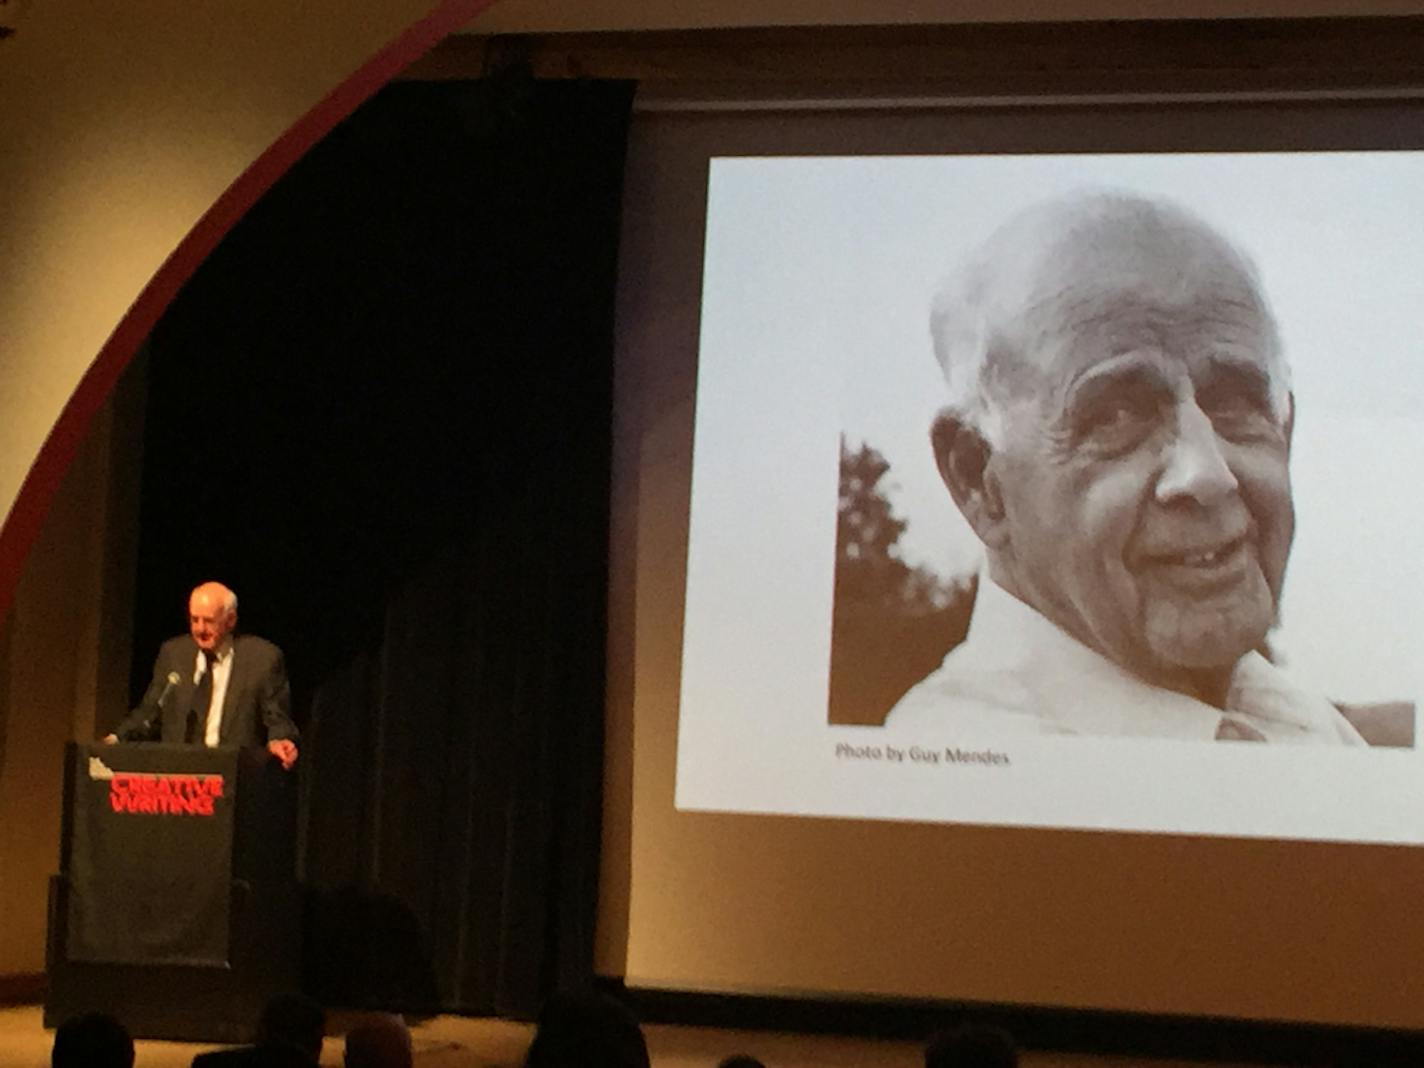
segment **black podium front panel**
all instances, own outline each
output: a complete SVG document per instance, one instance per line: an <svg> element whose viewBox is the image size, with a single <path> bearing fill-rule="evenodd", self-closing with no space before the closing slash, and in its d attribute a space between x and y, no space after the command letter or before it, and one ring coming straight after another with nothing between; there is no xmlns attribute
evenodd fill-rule
<svg viewBox="0 0 1424 1068"><path fill-rule="evenodd" d="M68 917L68 958L76 962L170 964L226 967L230 965L232 868L238 751L170 746L117 746L83 745L71 769Z"/></svg>
<svg viewBox="0 0 1424 1068"><path fill-rule="evenodd" d="M49 1027L81 1012L106 1012L122 1019L135 1037L224 1042L250 1042L261 1008L272 994L298 987L301 945L301 900L295 877L297 774L286 771L264 748L222 749L142 743L112 746L71 743L66 749L66 791L59 874L51 878L45 1019Z"/></svg>

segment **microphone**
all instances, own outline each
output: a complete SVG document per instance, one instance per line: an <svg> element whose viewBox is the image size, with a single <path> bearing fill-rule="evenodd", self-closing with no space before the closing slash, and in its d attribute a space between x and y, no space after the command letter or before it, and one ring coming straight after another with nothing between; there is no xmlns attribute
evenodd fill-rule
<svg viewBox="0 0 1424 1068"><path fill-rule="evenodd" d="M157 708L161 710L165 701L170 695L172 691L178 684L181 678L179 672L173 671L166 676L165 684L156 701Z"/></svg>
<svg viewBox="0 0 1424 1068"><path fill-rule="evenodd" d="M181 680L180 673L171 670L166 677L164 685L154 703L152 712L143 720L142 727L143 732L146 736L150 732L155 721L162 714L164 703Z"/></svg>

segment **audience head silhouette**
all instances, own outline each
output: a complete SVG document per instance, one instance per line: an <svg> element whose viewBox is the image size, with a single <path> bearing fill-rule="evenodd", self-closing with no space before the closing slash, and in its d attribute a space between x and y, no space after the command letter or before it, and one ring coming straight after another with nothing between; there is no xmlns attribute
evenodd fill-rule
<svg viewBox="0 0 1424 1068"><path fill-rule="evenodd" d="M314 1065L320 1056L325 1028L325 1015L321 1005L301 993L284 993L273 996L264 1007L258 1026L257 1043L259 1047L289 1050L301 1054Z"/></svg>
<svg viewBox="0 0 1424 1068"><path fill-rule="evenodd" d="M410 1033L403 1019L397 1015L380 1015L364 1020L348 1032L345 1039L344 1068L413 1068L413 1051Z"/></svg>
<svg viewBox="0 0 1424 1068"><path fill-rule="evenodd" d="M130 1068L134 1065L135 1053L132 1039L124 1025L108 1014L95 1012L73 1017L63 1022L56 1030L51 1056L51 1068Z"/></svg>
<svg viewBox="0 0 1424 1068"><path fill-rule="evenodd" d="M1011 1037L1001 1029L981 1024L965 1024L939 1033L931 1039L925 1050L925 1068L1017 1068L1018 1060L1017 1049Z"/></svg>
<svg viewBox="0 0 1424 1068"><path fill-rule="evenodd" d="M525 1068L651 1068L645 1040L638 1023L626 1006L609 996L595 991L559 992L549 998L539 1016L535 1036L525 1059Z"/></svg>
<svg viewBox="0 0 1424 1068"><path fill-rule="evenodd" d="M756 1057L746 1054L735 1054L725 1058L719 1063L718 1068L766 1068L763 1062Z"/></svg>

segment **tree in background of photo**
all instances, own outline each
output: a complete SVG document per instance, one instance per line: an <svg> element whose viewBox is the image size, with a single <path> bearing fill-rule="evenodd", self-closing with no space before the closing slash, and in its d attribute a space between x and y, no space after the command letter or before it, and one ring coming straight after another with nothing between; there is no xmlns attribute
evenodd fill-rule
<svg viewBox="0 0 1424 1068"><path fill-rule="evenodd" d="M965 637L974 599L976 578L948 580L924 566L912 566L900 557L897 544L908 523L896 515L890 499L890 463L867 442L852 450L842 437L828 716L830 724L881 724L892 707L910 686L930 672Z"/></svg>

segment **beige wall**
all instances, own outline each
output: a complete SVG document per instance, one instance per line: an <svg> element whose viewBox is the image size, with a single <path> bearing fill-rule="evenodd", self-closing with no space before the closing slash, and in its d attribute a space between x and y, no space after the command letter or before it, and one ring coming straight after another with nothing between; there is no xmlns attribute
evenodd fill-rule
<svg viewBox="0 0 1424 1068"><path fill-rule="evenodd" d="M111 724L127 704L128 605L110 614L105 608L131 599L134 536L133 473L138 449L138 408L143 397L131 379L99 416L68 473L30 557L7 620L0 628L0 814L0 910L0 975L37 973L43 970L47 876L57 870L63 749L69 739L95 737L96 721Z"/></svg>
<svg viewBox="0 0 1424 1068"><path fill-rule="evenodd" d="M92 360L148 280L210 205L257 156L344 78L429 8L433 0L266 0L205 4L163 0L97 5L73 0L41 0L27 5L16 35L0 43L0 253L5 282L0 293L0 516L7 516L42 442Z"/></svg>

